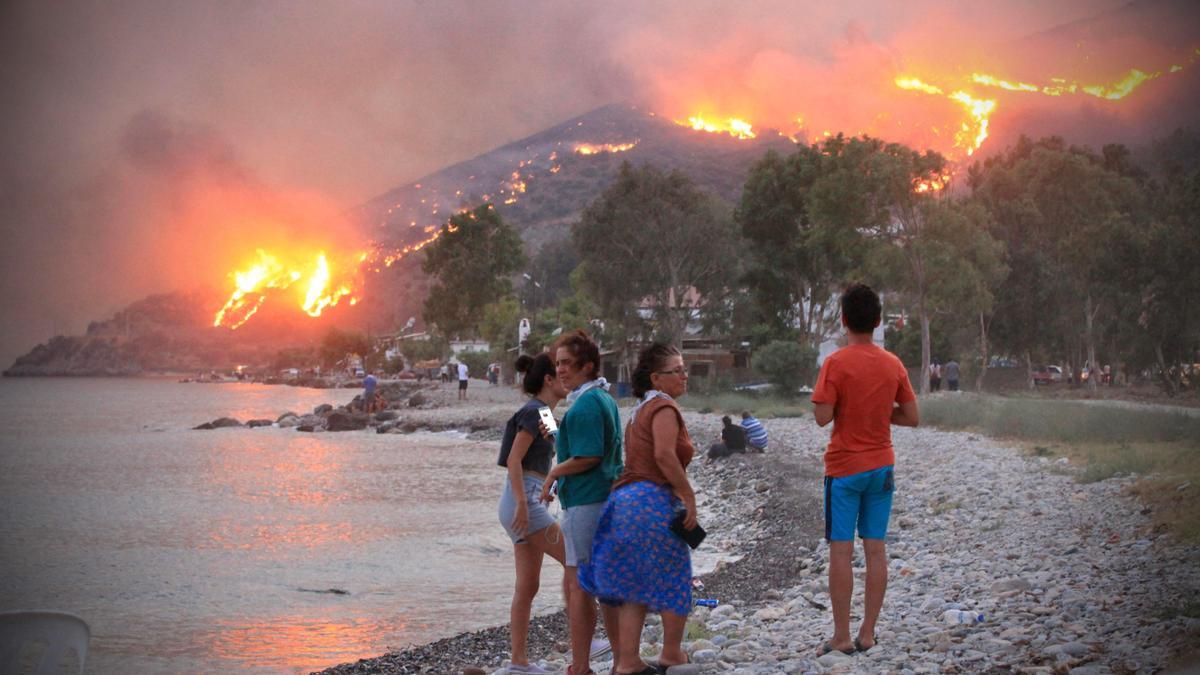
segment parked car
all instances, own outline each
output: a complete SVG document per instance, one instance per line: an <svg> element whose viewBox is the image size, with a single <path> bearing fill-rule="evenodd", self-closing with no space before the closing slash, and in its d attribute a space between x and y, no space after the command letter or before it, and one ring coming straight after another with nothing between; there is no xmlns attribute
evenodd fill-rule
<svg viewBox="0 0 1200 675"><path fill-rule="evenodd" d="M1036 385L1043 385L1063 381L1063 372L1061 367L1054 365L1042 365L1036 367L1033 372L1033 380Z"/></svg>

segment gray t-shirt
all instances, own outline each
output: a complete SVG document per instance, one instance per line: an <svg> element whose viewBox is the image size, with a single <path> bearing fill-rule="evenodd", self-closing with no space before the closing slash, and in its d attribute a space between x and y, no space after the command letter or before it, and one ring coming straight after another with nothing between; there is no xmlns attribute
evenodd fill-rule
<svg viewBox="0 0 1200 675"><path fill-rule="evenodd" d="M959 364L955 361L951 361L945 365L945 376L947 380L957 381L959 378Z"/></svg>
<svg viewBox="0 0 1200 675"><path fill-rule="evenodd" d="M522 469L544 475L549 473L555 448L553 443L542 436L539 427L540 416L539 409L546 404L533 397L509 419L502 440L500 454L497 462L499 466L507 467L508 458L518 431L525 430L533 436L533 440L522 460Z"/></svg>

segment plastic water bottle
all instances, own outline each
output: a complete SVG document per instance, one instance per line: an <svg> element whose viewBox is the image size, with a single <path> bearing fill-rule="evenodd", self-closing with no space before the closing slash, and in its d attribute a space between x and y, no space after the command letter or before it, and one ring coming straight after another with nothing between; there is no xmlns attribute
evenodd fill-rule
<svg viewBox="0 0 1200 675"><path fill-rule="evenodd" d="M719 603L717 599L706 599L700 598L694 600L694 605L712 608L716 607Z"/></svg>
<svg viewBox="0 0 1200 675"><path fill-rule="evenodd" d="M943 617L946 624L951 625L970 625L983 622L985 618L983 614L965 610L955 609L945 611Z"/></svg>

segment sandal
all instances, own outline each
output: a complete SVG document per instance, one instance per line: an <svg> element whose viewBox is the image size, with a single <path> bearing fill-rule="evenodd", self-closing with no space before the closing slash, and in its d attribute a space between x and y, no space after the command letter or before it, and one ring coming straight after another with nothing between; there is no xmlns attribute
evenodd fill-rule
<svg viewBox="0 0 1200 675"><path fill-rule="evenodd" d="M847 650L836 649L829 640L826 640L818 651L817 656L820 657L836 651L846 655L853 655L856 650L852 647L851 649Z"/></svg>
<svg viewBox="0 0 1200 675"><path fill-rule="evenodd" d="M869 647L863 647L858 637L854 638L854 643L855 651L860 652L865 652L879 645L878 641L876 637L872 636L873 640L873 644Z"/></svg>

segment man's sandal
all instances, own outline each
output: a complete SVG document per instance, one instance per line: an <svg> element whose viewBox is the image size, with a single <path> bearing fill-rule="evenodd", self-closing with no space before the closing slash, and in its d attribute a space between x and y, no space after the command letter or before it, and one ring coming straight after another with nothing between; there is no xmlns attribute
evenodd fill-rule
<svg viewBox="0 0 1200 675"><path fill-rule="evenodd" d="M863 647L861 643L859 638L856 637L854 640L854 647L857 652L866 652L871 649L879 645L877 638L873 635L873 644L869 647Z"/></svg>
<svg viewBox="0 0 1200 675"><path fill-rule="evenodd" d="M828 639L822 645L817 654L818 657L826 655L835 651L841 652L846 655L853 655L856 651L856 649L852 647L851 649L847 650L836 649Z"/></svg>

